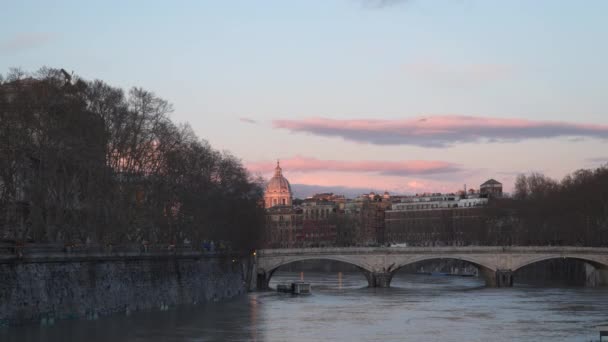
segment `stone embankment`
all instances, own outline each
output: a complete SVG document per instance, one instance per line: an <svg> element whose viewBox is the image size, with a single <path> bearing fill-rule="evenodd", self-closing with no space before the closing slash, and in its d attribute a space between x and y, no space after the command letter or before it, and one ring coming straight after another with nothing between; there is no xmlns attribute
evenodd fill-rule
<svg viewBox="0 0 608 342"><path fill-rule="evenodd" d="M13 253L0 253L0 327L32 323L49 324L62 319L94 319L100 316L117 313L128 314L132 312L152 309L163 310L176 305L201 303L207 301L215 301L236 296L247 291L249 259L228 254L207 254L195 251L177 251L173 250L155 251L122 252L114 250L94 253L69 251L61 252Z"/></svg>

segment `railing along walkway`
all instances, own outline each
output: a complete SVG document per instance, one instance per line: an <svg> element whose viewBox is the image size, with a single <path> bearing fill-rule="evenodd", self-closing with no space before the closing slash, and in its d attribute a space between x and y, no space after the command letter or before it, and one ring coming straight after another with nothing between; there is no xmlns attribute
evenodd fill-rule
<svg viewBox="0 0 608 342"><path fill-rule="evenodd" d="M45 244L30 244L20 245L4 243L0 245L0 263L15 262L21 261L26 262L30 262L59 261L71 259L93 260L106 259L138 259L161 258L173 256L184 258L219 257L239 256L244 254L226 249L221 249L207 250L201 247L197 248L191 245L147 244L117 245L86 244L80 245Z"/></svg>

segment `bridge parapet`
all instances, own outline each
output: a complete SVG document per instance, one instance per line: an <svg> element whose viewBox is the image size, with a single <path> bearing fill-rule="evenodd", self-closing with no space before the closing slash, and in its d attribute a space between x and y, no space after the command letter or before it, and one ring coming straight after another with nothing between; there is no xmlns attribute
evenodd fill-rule
<svg viewBox="0 0 608 342"><path fill-rule="evenodd" d="M469 246L447 246L443 247L349 247L305 248L264 249L258 250L258 255L262 256L304 254L351 254L355 253L362 254L372 254L376 253L393 254L439 253L453 252L462 253L524 253L528 254L551 253L572 253L597 254L608 253L608 247L590 247L568 246Z"/></svg>

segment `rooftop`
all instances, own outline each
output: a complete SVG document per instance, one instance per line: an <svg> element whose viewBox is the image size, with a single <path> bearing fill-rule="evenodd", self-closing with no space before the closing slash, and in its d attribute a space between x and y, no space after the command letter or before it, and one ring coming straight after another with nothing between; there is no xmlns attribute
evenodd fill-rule
<svg viewBox="0 0 608 342"><path fill-rule="evenodd" d="M487 181L482 184L481 186L490 185L501 185L503 184L499 182L494 179L491 179Z"/></svg>

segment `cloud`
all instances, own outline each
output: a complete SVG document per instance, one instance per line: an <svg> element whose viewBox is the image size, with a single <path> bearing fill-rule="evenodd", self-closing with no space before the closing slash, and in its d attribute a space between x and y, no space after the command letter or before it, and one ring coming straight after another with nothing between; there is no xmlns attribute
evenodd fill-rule
<svg viewBox="0 0 608 342"><path fill-rule="evenodd" d="M608 157L596 157L594 158L587 158L586 160L587 164L594 165L594 166L601 165L608 165Z"/></svg>
<svg viewBox="0 0 608 342"><path fill-rule="evenodd" d="M565 137L596 138L608 139L608 125L584 124L554 121L538 121L521 119L496 118L452 115L454 116L434 116L387 120L377 119L342 120L323 118L313 118L294 120L274 120L272 126L296 132L302 132L325 137L340 137L346 140L350 141L380 145L410 145L424 147L447 147L460 143L497 142L517 142L530 139Z"/></svg>
<svg viewBox="0 0 608 342"><path fill-rule="evenodd" d="M242 117L238 119L242 122L243 122L251 124L255 124L259 123L257 121L250 118L244 117Z"/></svg>
<svg viewBox="0 0 608 342"><path fill-rule="evenodd" d="M390 176L422 176L457 172L462 170L456 165L448 162L440 161L413 160L405 161L372 161L368 160L356 161L320 160L320 159L297 156L296 157L280 161L281 167L292 172L314 172L321 171L367 173L375 173ZM274 162L270 161L248 163L247 167L250 171L264 173L272 172L275 166Z"/></svg>
<svg viewBox="0 0 608 342"><path fill-rule="evenodd" d="M53 35L48 33L20 33L15 35L10 39L6 41L0 43L0 53L14 53L38 47L43 45L47 43L53 39Z"/></svg>

